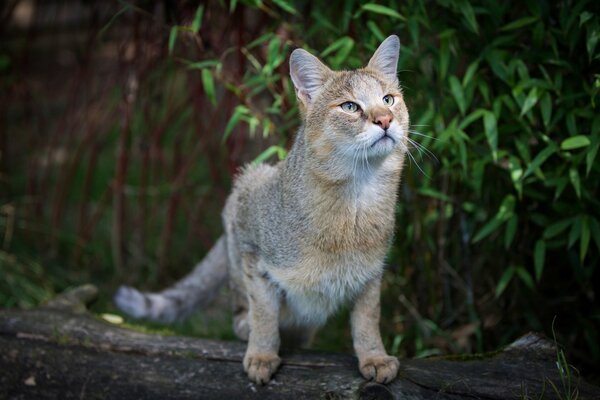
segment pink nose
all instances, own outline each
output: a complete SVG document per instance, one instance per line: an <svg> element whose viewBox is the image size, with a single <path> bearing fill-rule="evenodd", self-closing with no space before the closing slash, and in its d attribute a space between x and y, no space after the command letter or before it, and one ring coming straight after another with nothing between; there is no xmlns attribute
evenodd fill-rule
<svg viewBox="0 0 600 400"><path fill-rule="evenodd" d="M383 114L375 117L375 124L379 125L382 129L387 130L390 126L393 116L390 114Z"/></svg>

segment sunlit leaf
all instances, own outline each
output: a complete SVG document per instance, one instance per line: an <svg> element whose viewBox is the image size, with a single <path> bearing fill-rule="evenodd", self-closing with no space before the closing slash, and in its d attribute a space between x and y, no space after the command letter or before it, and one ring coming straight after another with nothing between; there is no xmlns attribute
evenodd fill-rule
<svg viewBox="0 0 600 400"><path fill-rule="evenodd" d="M533 108L538 101L539 97L538 96L538 92L537 87L535 87L530 90L521 108L521 116L525 115L532 108Z"/></svg>
<svg viewBox="0 0 600 400"><path fill-rule="evenodd" d="M578 171L576 168L571 168L569 171L569 175L570 179L578 198L581 198L581 183Z"/></svg>
<svg viewBox="0 0 600 400"><path fill-rule="evenodd" d="M272 145L261 153L261 154L252 161L253 164L258 164L263 162L267 160L273 156L273 155L277 155L279 160L283 160L287 155L287 151L280 146Z"/></svg>
<svg viewBox="0 0 600 400"><path fill-rule="evenodd" d="M543 150L539 153L536 156L529 165L527 169L523 175L523 179L527 177L544 163L550 156L556 152L554 146L548 146Z"/></svg>
<svg viewBox="0 0 600 400"><path fill-rule="evenodd" d="M201 72L202 81L204 90L211 103L215 106L217 102L216 99L214 82L213 78L212 71L208 69L203 69Z"/></svg>
<svg viewBox="0 0 600 400"><path fill-rule="evenodd" d="M191 29L193 33L197 34L200 28L201 28L203 15L204 11L204 5L202 4L200 5L199 5L197 9L193 20L191 25Z"/></svg>
<svg viewBox="0 0 600 400"><path fill-rule="evenodd" d="M359 11L355 16L355 17L359 15L364 11L373 13L387 16L404 21L407 19L395 10L386 6L374 3L368 3L362 5Z"/></svg>
<svg viewBox="0 0 600 400"><path fill-rule="evenodd" d="M173 51L175 45L178 33L178 26L173 26L170 31L168 42L168 50L170 55Z"/></svg>
<svg viewBox="0 0 600 400"><path fill-rule="evenodd" d="M497 158L497 146L498 140L497 121L496 117L492 111L486 111L483 116L485 134L493 156L494 160L498 159Z"/></svg>
<svg viewBox="0 0 600 400"><path fill-rule="evenodd" d="M287 12L293 15L297 14L297 11L293 6L290 1L284 0L273 0L273 4L274 3L282 9Z"/></svg>
<svg viewBox="0 0 600 400"><path fill-rule="evenodd" d="M571 150L583 147L589 146L591 142L587 136L583 135L578 135L573 137L568 138L562 141L560 148L563 150Z"/></svg>

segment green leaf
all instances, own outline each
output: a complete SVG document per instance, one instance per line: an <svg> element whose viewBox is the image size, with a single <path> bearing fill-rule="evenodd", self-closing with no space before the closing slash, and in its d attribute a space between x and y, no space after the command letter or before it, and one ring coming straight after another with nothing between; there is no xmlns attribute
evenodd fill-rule
<svg viewBox="0 0 600 400"><path fill-rule="evenodd" d="M334 42L329 46L321 53L321 57L325 57L335 52L336 54L334 58L330 60L330 63L333 68L338 68L345 60L350 53L354 46L354 40L347 36L339 39Z"/></svg>
<svg viewBox="0 0 600 400"><path fill-rule="evenodd" d="M440 36L440 44L439 57L440 57L438 70L440 75L440 80L444 80L447 74L450 58L450 37L454 32L450 30L442 32L439 36Z"/></svg>
<svg viewBox="0 0 600 400"><path fill-rule="evenodd" d="M594 161L599 150L600 146L600 140L593 145L591 149L587 151L586 156L586 176L589 175L593 165L594 165Z"/></svg>
<svg viewBox="0 0 600 400"><path fill-rule="evenodd" d="M213 67L218 67L219 65L219 61L217 60L205 60L203 61L195 62L187 64L187 68L190 69L203 69Z"/></svg>
<svg viewBox="0 0 600 400"><path fill-rule="evenodd" d="M529 110L534 107L538 100L538 98L539 100L537 87L535 87L530 90L521 108L521 116L525 115Z"/></svg>
<svg viewBox="0 0 600 400"><path fill-rule="evenodd" d="M464 118L462 120L459 126L459 129L463 130L465 129L472 123L483 116L487 111L488 110L483 109L479 109L474 111L468 115Z"/></svg>
<svg viewBox="0 0 600 400"><path fill-rule="evenodd" d="M551 155L555 153L555 149L553 145L549 145L543 150L539 153L536 156L529 165L527 169L523 175L522 179L526 178L529 175L542 165Z"/></svg>
<svg viewBox="0 0 600 400"><path fill-rule="evenodd" d="M246 106L238 105L235 109L225 128L222 141L226 141L229 136L242 117L249 114L249 110Z"/></svg>
<svg viewBox="0 0 600 400"><path fill-rule="evenodd" d="M207 69L202 69L201 74L202 81L204 90L211 103L215 106L217 102L216 99L214 82L211 70Z"/></svg>
<svg viewBox="0 0 600 400"><path fill-rule="evenodd" d="M489 235L496 230L505 222L497 218L493 218L484 225L477 233L474 237L472 241L472 243L476 243Z"/></svg>
<svg viewBox="0 0 600 400"><path fill-rule="evenodd" d="M577 135L577 136L566 138L568 139L563 140L560 146L561 150L570 150L579 148L589 146L591 142L587 136L583 135Z"/></svg>
<svg viewBox="0 0 600 400"><path fill-rule="evenodd" d="M556 236L564 231L574 222L574 218L568 218L554 223L549 226L544 230L543 235L544 239L550 239Z"/></svg>
<svg viewBox="0 0 600 400"><path fill-rule="evenodd" d="M291 2L284 0L273 0L273 4L274 3L282 9L287 12L293 15L297 15L297 10L292 6Z"/></svg>
<svg viewBox="0 0 600 400"><path fill-rule="evenodd" d="M274 155L277 155L279 160L283 160L287 155L287 151L280 146L276 145L272 145L261 153L256 159L252 161L252 164L257 164L261 163L265 161Z"/></svg>
<svg viewBox="0 0 600 400"><path fill-rule="evenodd" d="M473 8L470 1L466 0L461 0L459 3L459 7L467 23L467 27L471 29L474 33L478 34L478 25Z"/></svg>
<svg viewBox="0 0 600 400"><path fill-rule="evenodd" d="M371 20L369 20L366 25L373 34L376 39L380 42L384 41L386 37L380 29L378 25L378 24Z"/></svg>
<svg viewBox="0 0 600 400"><path fill-rule="evenodd" d="M197 34L199 30L201 27L203 14L204 12L204 5L202 4L200 5L199 5L197 9L193 20L191 25L191 29L194 34Z"/></svg>
<svg viewBox="0 0 600 400"><path fill-rule="evenodd" d="M600 224L597 219L593 218L591 218L590 223L591 236L596 244L596 246L600 252Z"/></svg>
<svg viewBox="0 0 600 400"><path fill-rule="evenodd" d="M499 298L506 288L510 282L515 272L515 268L511 266L511 267L507 268L502 275L496 287L495 294L496 298Z"/></svg>
<svg viewBox="0 0 600 400"><path fill-rule="evenodd" d="M479 66L479 60L477 60L472 63L469 66L464 74L462 83L463 87L467 87L467 86L470 82L477 71L477 70Z"/></svg>
<svg viewBox="0 0 600 400"><path fill-rule="evenodd" d="M481 228L475 235L472 242L475 243L481 240L489 235L496 230L506 221L512 217L514 213L514 207L516 200L514 196L509 194L505 196L502 202L496 215Z"/></svg>
<svg viewBox="0 0 600 400"><path fill-rule="evenodd" d="M505 234L505 236L504 245L507 250L509 248L513 241L515 236L518 223L518 217L517 215L513 215L507 222Z"/></svg>
<svg viewBox="0 0 600 400"><path fill-rule="evenodd" d="M568 237L567 248L569 249L579 240L581 233L581 218L579 217L574 220L569 233Z"/></svg>
<svg viewBox="0 0 600 400"><path fill-rule="evenodd" d="M447 195L441 192L434 189L427 187L426 187L418 189L418 193L421 195L433 198L444 201L450 203L452 203L452 199Z"/></svg>
<svg viewBox="0 0 600 400"><path fill-rule="evenodd" d="M522 282L524 282L527 287L531 289L534 289L534 282L529 272L524 268L520 266L516 267L516 271L520 278Z"/></svg>
<svg viewBox="0 0 600 400"><path fill-rule="evenodd" d="M540 281L543 272L545 260L546 247L545 242L542 238L536 241L534 251L534 261L535 273L536 281Z"/></svg>
<svg viewBox="0 0 600 400"><path fill-rule="evenodd" d="M168 50L169 54L172 54L177 37L178 33L178 26L173 26L170 31L168 42Z"/></svg>
<svg viewBox="0 0 600 400"><path fill-rule="evenodd" d="M449 78L451 92L459 108L460 112L464 115L466 108L465 99L462 85L456 76L452 75Z"/></svg>
<svg viewBox="0 0 600 400"><path fill-rule="evenodd" d="M383 15L387 16L404 21L406 20L406 18L393 9L379 4L372 3L368 3L362 5L359 12L354 16L357 17L364 11Z"/></svg>
<svg viewBox="0 0 600 400"><path fill-rule="evenodd" d="M582 218L581 224L580 247L580 263L583 264L585 258L588 250L591 235L590 228L589 217L586 216Z"/></svg>
<svg viewBox="0 0 600 400"><path fill-rule="evenodd" d="M540 18L537 16L531 16L529 17L525 17L512 22L500 28L500 31L508 31L518 29L533 23L537 21Z"/></svg>
<svg viewBox="0 0 600 400"><path fill-rule="evenodd" d="M497 146L498 140L497 121L496 117L492 111L486 111L483 116L485 134L489 145L492 152L493 158L496 162L497 158Z"/></svg>
<svg viewBox="0 0 600 400"><path fill-rule="evenodd" d="M573 167L569 169L569 177L574 188L578 198L581 198L581 184L579 174L577 169Z"/></svg>
<svg viewBox="0 0 600 400"><path fill-rule="evenodd" d="M549 124L551 119L552 111L552 101L551 96L547 91L542 97L540 103L543 122L545 127L548 127Z"/></svg>
<svg viewBox="0 0 600 400"><path fill-rule="evenodd" d="M600 38L600 32L597 22L594 28L587 27L587 35L586 46L588 54L589 60L594 59L595 49Z"/></svg>

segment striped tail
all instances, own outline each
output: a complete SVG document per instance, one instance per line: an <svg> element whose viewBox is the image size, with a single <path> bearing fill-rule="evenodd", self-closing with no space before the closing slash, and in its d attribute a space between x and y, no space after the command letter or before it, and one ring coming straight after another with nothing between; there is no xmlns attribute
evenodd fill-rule
<svg viewBox="0 0 600 400"><path fill-rule="evenodd" d="M206 305L214 299L220 288L227 281L227 265L228 261L225 236L221 236L217 242L202 261L186 276L171 287L157 293L144 293L127 286L121 286L114 295L113 302L121 311L135 318L142 318L164 323L171 323L186 318L198 307Z"/></svg>

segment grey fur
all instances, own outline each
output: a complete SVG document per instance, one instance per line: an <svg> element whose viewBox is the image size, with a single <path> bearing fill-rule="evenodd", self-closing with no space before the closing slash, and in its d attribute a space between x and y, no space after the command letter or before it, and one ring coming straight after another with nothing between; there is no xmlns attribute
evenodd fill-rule
<svg viewBox="0 0 600 400"><path fill-rule="evenodd" d="M266 383L279 366L280 333L286 332L306 343L316 330L343 303L352 302L352 335L361 373L367 378L386 383L394 378L398 369L398 360L385 354L379 331L379 294L384 258L393 233L397 189L405 156L409 122L408 114L396 76L399 42L397 36L392 36L381 44L366 68L355 71L334 72L304 50L296 49L290 57L291 76L296 88L303 122L287 158L274 166L262 164L247 167L238 176L223 211L225 233L206 258L193 272L172 288L156 294L143 294L131 288L121 288L114 297L116 305L130 315L168 322L179 318L212 298L228 273L234 313L234 332L249 345L243 364L250 379L258 383ZM356 110L348 110L341 106L349 101L359 105ZM391 96L394 101L390 105L382 100Z"/></svg>

